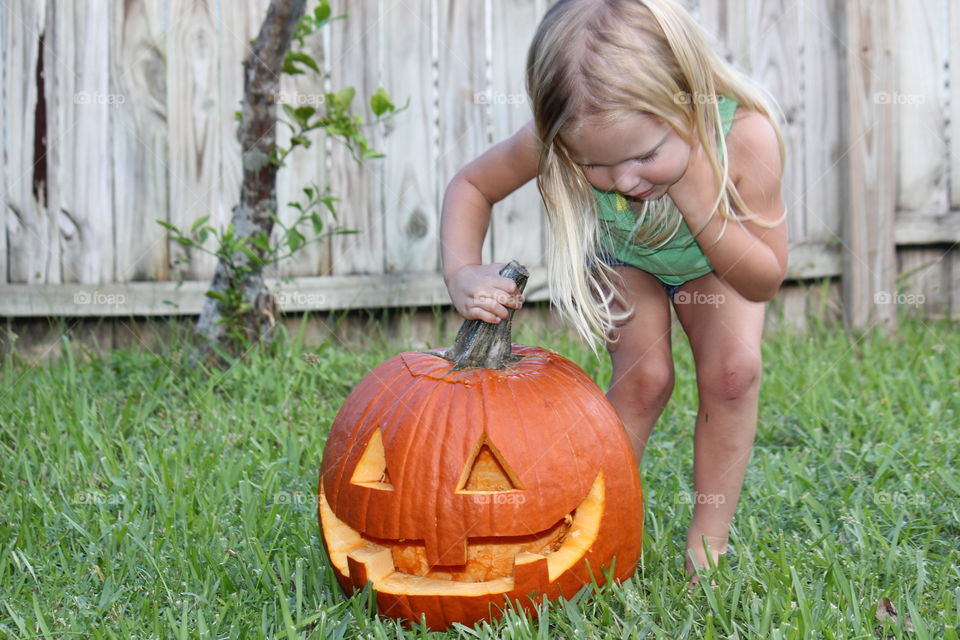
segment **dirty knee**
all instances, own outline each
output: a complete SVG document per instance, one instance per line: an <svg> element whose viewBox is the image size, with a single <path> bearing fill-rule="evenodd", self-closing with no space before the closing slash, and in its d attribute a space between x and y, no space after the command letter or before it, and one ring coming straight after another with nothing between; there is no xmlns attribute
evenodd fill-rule
<svg viewBox="0 0 960 640"><path fill-rule="evenodd" d="M722 401L733 401L742 399L755 393L759 385L762 365L759 357L748 355L735 355L726 358L720 359L698 371L698 384L703 394Z"/></svg>

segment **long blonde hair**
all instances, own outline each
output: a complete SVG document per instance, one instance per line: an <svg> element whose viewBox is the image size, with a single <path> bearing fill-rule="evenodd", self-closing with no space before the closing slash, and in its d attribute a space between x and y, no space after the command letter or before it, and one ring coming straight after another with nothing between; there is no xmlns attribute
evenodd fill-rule
<svg viewBox="0 0 960 640"><path fill-rule="evenodd" d="M695 137L706 150L713 136L723 153L710 159L719 194L710 217L719 214L725 222L748 220L765 227L776 227L782 220L768 223L751 212L728 177L728 155L716 96L725 96L768 117L777 134L782 167L786 157L782 136L767 98L750 80L727 65L713 50L705 32L675 0L561 0L548 11L539 26L529 50L526 81L541 149L537 182L549 216L548 265L552 302L596 351L596 337L608 337L615 325L633 312L613 284L616 273L598 258L599 220L597 198L579 166L570 158L560 134L586 117L613 120L627 113L646 113L662 120L692 147ZM681 215L665 198L642 211L633 230L637 243L654 248L669 241L680 227ZM614 300L626 311L614 312Z"/></svg>

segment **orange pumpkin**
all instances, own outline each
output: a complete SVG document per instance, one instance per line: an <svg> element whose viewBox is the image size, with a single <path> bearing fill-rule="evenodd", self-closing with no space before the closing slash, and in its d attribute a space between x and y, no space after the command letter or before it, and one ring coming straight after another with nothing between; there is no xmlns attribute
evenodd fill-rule
<svg viewBox="0 0 960 640"><path fill-rule="evenodd" d="M570 597L592 578L603 585L606 569L618 581L631 575L639 557L642 534L642 495L639 475L623 425L603 393L585 373L566 358L536 347L512 345L507 339L506 348L481 346L485 354L499 350L500 368L464 368L445 358L453 351L403 353L374 368L351 392L333 423L324 452L319 485L319 517L326 549L341 586L348 594L371 581L380 613L417 622L423 614L430 629L442 629L457 621L468 625L497 613L508 597L530 611L540 598ZM509 336L509 322L492 325L466 322L458 339L477 331ZM466 336L470 346L484 343Z"/></svg>

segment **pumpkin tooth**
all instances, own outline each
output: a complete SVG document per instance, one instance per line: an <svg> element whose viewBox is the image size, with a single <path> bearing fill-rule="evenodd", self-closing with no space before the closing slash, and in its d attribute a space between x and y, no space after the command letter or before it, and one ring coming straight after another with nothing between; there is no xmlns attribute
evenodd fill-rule
<svg viewBox="0 0 960 640"><path fill-rule="evenodd" d="M360 548L350 552L347 556L349 574L351 580L356 587L361 588L369 581L376 584L395 571L391 550L385 546L369 543Z"/></svg>
<svg viewBox="0 0 960 640"><path fill-rule="evenodd" d="M533 592L541 592L547 589L549 582L549 566L547 557L541 554L528 552L519 552L514 558L514 590L525 594Z"/></svg>

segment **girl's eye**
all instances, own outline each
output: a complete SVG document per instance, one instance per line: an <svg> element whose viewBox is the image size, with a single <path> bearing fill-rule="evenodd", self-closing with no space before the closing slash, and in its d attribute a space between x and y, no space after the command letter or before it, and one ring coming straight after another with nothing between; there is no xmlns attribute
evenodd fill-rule
<svg viewBox="0 0 960 640"><path fill-rule="evenodd" d="M646 156L634 158L634 161L642 164L647 163L652 161L656 158L657 154L656 152Z"/></svg>

